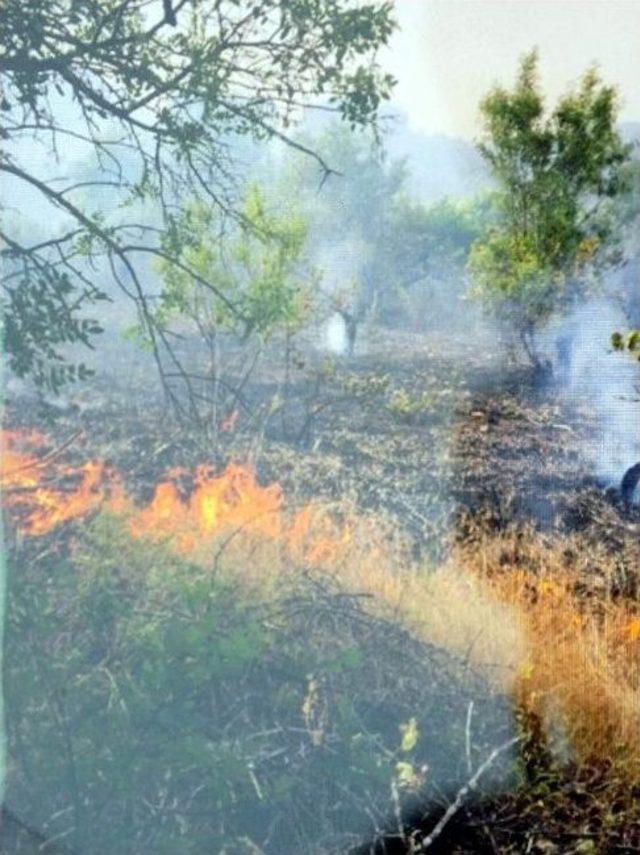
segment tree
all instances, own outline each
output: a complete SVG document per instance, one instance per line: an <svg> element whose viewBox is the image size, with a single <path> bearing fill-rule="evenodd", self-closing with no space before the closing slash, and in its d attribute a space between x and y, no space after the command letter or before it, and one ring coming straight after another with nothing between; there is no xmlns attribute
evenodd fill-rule
<svg viewBox="0 0 640 855"><path fill-rule="evenodd" d="M604 85L595 69L587 70L577 87L561 98L551 113L546 113L537 74L537 52L524 56L515 86L511 91L498 86L485 97L480 106L484 124L484 139L479 147L497 182L495 197L497 225L474 244L469 261L475 293L517 328L523 345L534 364L540 364L535 347L535 332L554 312L586 292L602 270L621 260L611 203L624 191L623 173L631 151L617 132L618 95L615 87Z"/></svg>
<svg viewBox="0 0 640 855"><path fill-rule="evenodd" d="M450 315L451 290L464 281L464 267L471 244L481 233L489 211L489 201L483 197L459 201L445 198L427 207L410 193L410 172L404 159L389 158L378 140L365 133L351 134L335 122L314 138L317 149L336 170L320 187L308 158L296 158L286 171L281 191L284 199L288 193L303 199L304 210L315 240L317 262L324 271L323 289L329 294L329 307L356 319L375 316L389 323L422 323L445 309L436 303L446 290L447 309ZM303 142L310 144L310 134Z"/></svg>
<svg viewBox="0 0 640 855"><path fill-rule="evenodd" d="M615 207L616 223L622 235L625 261L621 271L611 284L612 297L619 303L629 327L637 327L640 323L640 291L638 287L640 275L640 231L638 227L640 223L640 161L637 156L638 142L634 143L635 155L625 166L625 181L630 191L618 200Z"/></svg>
<svg viewBox="0 0 640 855"><path fill-rule="evenodd" d="M383 249L386 257L385 269L393 272L393 279L396 283L396 301L406 304L403 321L417 321L421 327L431 322L451 324L453 320L451 310L452 300L463 296L466 291L466 264L471 246L481 235L491 214L490 202L485 195L460 200L446 197L427 206L404 195L395 207L393 236Z"/></svg>
<svg viewBox="0 0 640 855"><path fill-rule="evenodd" d="M338 306L356 319L361 319L376 307L380 308L390 281L384 259L386 249L394 240L396 229L395 215L406 181L406 170L403 161L388 161L379 140L369 133L351 133L341 124L333 122L313 137L308 130L302 140L305 147L310 147L314 138L316 148L326 162L332 165L334 172L319 187L317 174L308 158L297 157L289 166L281 180L283 198L290 194L303 199L303 210L315 239L316 249L315 260L325 273L323 288L334 308Z"/></svg>
<svg viewBox="0 0 640 855"><path fill-rule="evenodd" d="M170 340L155 318L139 271L143 258L159 257L220 298L215 285L168 251L159 240L162 227L126 219L121 210L136 199L160 207L163 222L170 227L182 198L199 198L240 220L233 192L234 164L229 145L233 137L276 138L312 157L326 174L331 168L322 158L290 136L288 128L308 105L333 109L353 127L370 124L394 81L377 67L376 53L394 31L391 2L354 3L342 0L177 0L173 4L135 0L34 0L28 4L7 0L0 15L3 147L0 164L5 183L5 197L39 197L61 216L57 229L36 241L20 239L5 218L2 255L9 271L3 283L4 343L11 367L21 375L34 375L39 382L55 386L73 376L74 367L65 366L61 345L70 340L91 345L100 325L83 318L83 312L104 297L104 287L92 271L97 263L106 263L114 280L136 306L147 331L166 392L175 399L165 365L172 362ZM61 187L55 176L39 174L32 165L33 143L45 144L55 157L71 143L94 159L97 176L89 181L90 187L111 186L118 204L110 216L77 200L88 185L71 180Z"/></svg>
<svg viewBox="0 0 640 855"><path fill-rule="evenodd" d="M226 223L217 208L197 200L188 204L163 237L161 244L163 255L156 264L163 283L158 299L151 311L154 324L168 331L176 327L192 332L206 349L206 359L198 359L195 369L181 358L181 369L189 381L195 381L189 406L205 435L215 435L221 419L245 404L241 392L257 363L265 344L278 333L283 333L289 341L307 317L313 302L314 274L306 259L307 224L293 209L281 215L270 210L259 187L254 184L249 187L241 212L242 222ZM233 359L224 353L221 344L224 337L233 339L236 345ZM216 294L202 288L188 270L214 284ZM138 326L136 331L150 344L146 326Z"/></svg>

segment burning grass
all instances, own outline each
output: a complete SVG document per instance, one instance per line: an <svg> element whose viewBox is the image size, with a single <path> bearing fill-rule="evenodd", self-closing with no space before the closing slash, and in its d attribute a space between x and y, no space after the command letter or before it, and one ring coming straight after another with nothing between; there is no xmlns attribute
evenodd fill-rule
<svg viewBox="0 0 640 855"><path fill-rule="evenodd" d="M98 459L75 465L64 462L44 435L33 431L5 431L3 439L6 450L3 469L4 501L20 534L40 538L66 522L95 513L99 509L121 519L132 538L166 544L181 556L204 566L240 566L244 583L272 582L294 565L321 568L347 590L372 596L376 607L395 616L419 636L469 657L477 664L500 671L503 681L509 681L523 653L515 614L488 597L478 579L448 568L435 573L410 559L410 541L395 531L389 521L377 515L359 513L345 502L328 507L309 503L298 509L288 509L280 485L260 486L252 469L232 462L218 475L208 466L197 466L194 472L174 467L156 485L148 502L137 505L126 492L121 475Z"/></svg>
<svg viewBox="0 0 640 855"><path fill-rule="evenodd" d="M314 564L335 562L351 542L350 524L337 527L329 515L310 505L290 513L285 510L283 492L278 484L261 486L252 468L231 462L218 474L209 465L198 465L192 473L182 467L174 467L156 484L149 502L138 504L126 493L121 474L99 459L73 465L60 458L64 448L54 449L46 436L34 430L10 430L1 433L2 468L0 474L4 505L11 516L14 527L23 536L42 537L68 521L85 517L101 509L124 519L131 537L164 542L184 557L207 563L221 537L233 539L240 534L259 542L275 543L285 547L293 559Z"/></svg>
<svg viewBox="0 0 640 855"><path fill-rule="evenodd" d="M156 486L148 503L135 504L124 488L122 476L98 459L71 466L65 459L65 448L55 450L45 436L33 430L12 430L2 433L4 502L21 534L40 538L66 522L102 509L121 518L132 538L167 544L181 556L204 566L218 566L223 555L226 566L241 567L245 583L273 583L294 564L324 569L348 591L372 595L375 608L393 615L419 637L465 656L522 704L548 722L548 730L562 735L567 752L585 758L621 757L635 775L640 759L639 677L636 662L640 644L640 616L637 603L619 595L620 557L581 541L579 536L552 539L524 529L490 534L469 530L449 561L435 571L412 562L408 543L377 516L363 516L343 504L336 513L310 503L297 510L288 509L280 485L260 486L252 470L232 462L218 475L209 466L173 469Z"/></svg>
<svg viewBox="0 0 640 855"><path fill-rule="evenodd" d="M280 485L262 486L251 469L232 463L217 474L209 467L171 469L158 483L147 502L134 502L117 472L100 461L70 465L65 448L55 449L40 433L13 431L4 434L3 478L4 500L13 525L27 545L54 536L69 522L93 517L114 542L89 549L81 527L74 530L68 547L75 593L48 607L64 622L65 610L79 595L107 599L85 604L87 614L110 613L118 599L135 601L138 606L116 625L95 633L78 623L74 644L97 650L94 664L103 661L115 639L154 632L154 616L178 610L201 618L205 580L217 579L238 586L259 610L306 577L336 586L343 596L366 597L366 620L382 621L419 645L428 658L433 644L484 677L497 697L509 697L529 746L520 759L524 770L551 763L556 775L544 785L555 796L597 771L602 811L607 799L629 806L630 784L640 772L640 728L637 661L640 645L640 612L629 581L637 564L637 548L631 540L614 552L608 544L597 546L588 534L544 535L523 526L492 531L470 518L461 529L465 533L439 568L427 567L411 558L410 542L379 515L358 513L345 502L331 508L310 503L290 509ZM324 703L311 683L295 702L303 715L323 717ZM189 646L198 640L184 628L183 655L194 662ZM409 707L399 704L393 728L412 716ZM532 800L539 797L539 782L525 776ZM29 580L29 594L38 602L37 574ZM319 728L306 724L307 737L314 747ZM386 756L406 762L389 741ZM123 555L137 555L128 568L123 567ZM249 786L260 802L260 781ZM46 582L48 591L55 585L55 568ZM77 679L89 680L90 662ZM520 810L534 810L524 795ZM240 771L234 799L244 787ZM274 624L268 615L258 634ZM246 642L231 633L241 650ZM140 586L151 598L141 601ZM621 839L620 823L611 832ZM158 558L165 550L175 559ZM175 586L186 585L177 598ZM384 658L384 645L374 655ZM388 691L395 684L389 672ZM118 703L111 693L107 704ZM385 771L393 777L393 763Z"/></svg>
<svg viewBox="0 0 640 855"><path fill-rule="evenodd" d="M478 764L511 727L509 705L462 661L408 633L389 608L399 587L387 588L387 604L371 567L381 560L384 538L368 521L333 520L311 508L284 516L279 527L265 532L240 523L233 513L203 538L200 550L151 524L142 531L131 523L154 506L110 509L108 499L103 512L43 535L25 535L13 544L5 668L10 757L7 804L20 816L83 852L304 852L347 852L385 837L395 818L454 791L469 763ZM472 744L467 741L465 724L470 701L476 709ZM367 576L380 595L375 605L361 591ZM504 781L511 771L506 757L493 782ZM353 574L338 586L331 578L350 566ZM243 476L234 487L263 488ZM194 506L186 496L178 499L185 514ZM303 568L293 560L298 549ZM238 502L226 491L225 502Z"/></svg>
<svg viewBox="0 0 640 855"><path fill-rule="evenodd" d="M348 561L338 576L352 589L365 590L391 606L398 618L418 636L464 657L513 698L514 706L541 720L546 741L558 761L572 765L613 764L626 781L637 780L640 768L640 608L636 599L622 595L620 581L630 570L621 571L621 556L578 535L544 536L534 530L521 528L491 534L458 545L449 559L436 570L395 564L393 550L383 549L363 572L354 573ZM636 544L629 543L628 562L635 561Z"/></svg>
<svg viewBox="0 0 640 855"><path fill-rule="evenodd" d="M3 493L3 505L11 512L17 527L22 533L32 536L43 536L68 521L97 509L104 501L107 495L107 484L113 478L103 461L90 460L78 466L72 466L60 460L64 447L53 449L47 437L38 431L30 430L5 430L0 433L0 483Z"/></svg>

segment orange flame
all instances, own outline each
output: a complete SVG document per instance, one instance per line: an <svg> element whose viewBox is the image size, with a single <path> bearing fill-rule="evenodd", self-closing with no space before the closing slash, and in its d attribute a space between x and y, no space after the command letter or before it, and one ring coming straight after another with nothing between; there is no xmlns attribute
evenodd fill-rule
<svg viewBox="0 0 640 855"><path fill-rule="evenodd" d="M196 469L193 481L194 487L190 495L184 498L173 480L166 480L157 485L150 503L143 508L134 510L128 522L133 537L147 536L171 539L180 552L189 553L198 545L227 529L245 529L268 538L282 537L282 492L278 485L263 487L258 484L252 471L232 463L218 476L209 467L202 465Z"/></svg>
<svg viewBox="0 0 640 855"><path fill-rule="evenodd" d="M3 504L12 512L18 527L23 533L33 536L40 536L48 533L61 524L98 508L111 491L115 497L117 491L117 478L102 461L91 460L78 467L65 465L45 453L50 445L46 437L36 431L7 431L0 432L0 483L3 493Z"/></svg>
<svg viewBox="0 0 640 855"><path fill-rule="evenodd" d="M62 524L104 508L126 517L131 536L166 540L180 553L190 557L222 532L242 530L264 539L283 542L296 560L317 564L336 563L350 543L351 533L348 528L338 526L327 513L307 506L292 515L285 515L283 493L278 483L262 487L251 469L232 462L218 475L207 465L198 465L191 479L192 488L186 496L176 481L189 473L182 469L171 469L165 479L156 485L151 500L145 505L137 507L124 491L120 476L100 460L91 460L76 468L62 463L47 450L52 446L45 436L34 431L5 431L0 433L1 462L0 482L3 492L3 502L16 528L24 534L33 537L45 535Z"/></svg>
<svg viewBox="0 0 640 855"><path fill-rule="evenodd" d="M316 564L336 564L351 542L352 538L352 533L348 526L340 528L326 512L307 506L297 512L287 534L289 545L293 555L300 559Z"/></svg>
<svg viewBox="0 0 640 855"><path fill-rule="evenodd" d="M228 415L220 421L220 430L223 432L230 432L234 430L237 424L239 416L239 411L236 409L232 409Z"/></svg>

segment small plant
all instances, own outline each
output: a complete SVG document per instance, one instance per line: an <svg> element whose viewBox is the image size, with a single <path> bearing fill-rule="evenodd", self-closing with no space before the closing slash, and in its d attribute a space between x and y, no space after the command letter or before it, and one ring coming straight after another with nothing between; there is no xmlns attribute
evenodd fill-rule
<svg viewBox="0 0 640 855"><path fill-rule="evenodd" d="M431 391L427 391L414 395L410 394L406 389L399 389L394 392L387 406L388 410L403 421L410 424L414 423L420 419L420 417L432 410L436 403L436 395Z"/></svg>
<svg viewBox="0 0 640 855"><path fill-rule="evenodd" d="M611 336L611 345L613 349L620 352L624 351L628 352L640 361L640 330L634 329L625 334L618 332L614 332Z"/></svg>

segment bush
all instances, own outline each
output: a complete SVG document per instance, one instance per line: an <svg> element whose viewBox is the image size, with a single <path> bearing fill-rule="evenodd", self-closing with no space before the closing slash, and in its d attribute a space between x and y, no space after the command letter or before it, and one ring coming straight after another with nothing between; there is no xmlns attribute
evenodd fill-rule
<svg viewBox="0 0 640 855"><path fill-rule="evenodd" d="M407 423L412 424L419 420L424 415L433 410L436 403L436 396L431 392L427 391L413 397L406 389L398 389L393 394L387 405L389 411L403 421Z"/></svg>
<svg viewBox="0 0 640 855"><path fill-rule="evenodd" d="M511 726L509 711L459 660L416 640L390 621L368 614L358 596L292 572L284 590L238 584L239 575L189 564L156 544L131 540L118 520L99 516L77 539L37 553L30 541L12 559L5 669L10 762L6 803L20 816L82 853L341 852L375 838L394 815L390 784L395 781L403 809L412 810L435 794L451 792L467 775L465 728L469 701L475 702L472 760L476 766Z"/></svg>

